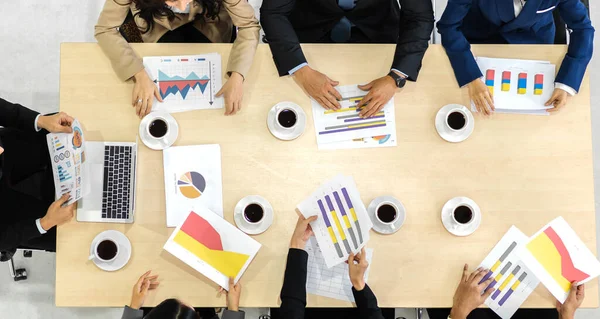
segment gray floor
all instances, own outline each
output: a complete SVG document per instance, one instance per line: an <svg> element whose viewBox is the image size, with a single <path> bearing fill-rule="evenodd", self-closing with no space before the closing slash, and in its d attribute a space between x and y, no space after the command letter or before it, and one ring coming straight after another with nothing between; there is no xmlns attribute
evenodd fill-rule
<svg viewBox="0 0 600 319"><path fill-rule="evenodd" d="M59 96L59 50L61 42L93 42L93 26L105 0L66 1L60 0L45 0L43 1L3 1L2 6L3 15L0 30L0 97L29 106L41 112L49 112L58 110ZM0 265L0 318L59 318L63 319L78 318L120 318L120 309L80 308L55 308L54 303L55 261L53 254L37 253L32 259L24 260L18 257L15 264L28 267L30 278L25 282L15 283L9 277L6 265ZM600 112L592 106L592 112L594 155L594 169L596 196L596 211L599 212L600 184ZM591 71L592 105L595 106L600 100L600 73ZM600 309L578 310L577 319L585 319L600 318ZM592 3L592 21L600 21L600 5ZM407 318L415 318L415 309L398 309L397 313ZM588 70L600 70L600 60L595 58ZM254 310L248 313L247 318L255 319L262 311ZM437 0L438 17L446 0ZM250 0L254 6L262 0ZM600 221L597 217L597 230ZM596 41L600 39L597 34Z"/></svg>

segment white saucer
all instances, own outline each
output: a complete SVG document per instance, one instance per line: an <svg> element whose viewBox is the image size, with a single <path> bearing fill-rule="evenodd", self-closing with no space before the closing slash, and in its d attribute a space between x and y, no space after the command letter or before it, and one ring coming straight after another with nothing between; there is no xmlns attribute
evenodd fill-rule
<svg viewBox="0 0 600 319"><path fill-rule="evenodd" d="M397 199L391 196L381 196L374 199L369 205L367 210L371 220L373 224L373 230L381 234L392 234L396 232L401 228L405 221L406 217L406 210L402 203ZM398 207L398 217L395 222L388 224L381 222L376 216L376 207L383 202L390 202L394 204Z"/></svg>
<svg viewBox="0 0 600 319"><path fill-rule="evenodd" d="M117 256L113 261L109 262L104 262L100 261L95 258L92 261L97 267L105 271L116 271L122 268L127 264L131 257L132 247L130 242L128 238L122 233L118 231L114 230L107 230L97 235L93 240L90 247L89 255L93 254L93 250L95 247L97 242L107 238L114 240L118 244L119 248L119 252Z"/></svg>
<svg viewBox="0 0 600 319"><path fill-rule="evenodd" d="M292 140L298 138L304 132L306 125L306 115L302 108L298 105L292 102L284 101L277 104L271 108L268 114L267 123L268 128L273 136L281 140ZM277 124L277 113L283 109L292 109L296 113L297 117L297 121L295 126L291 128L284 128Z"/></svg>
<svg viewBox="0 0 600 319"><path fill-rule="evenodd" d="M474 129L474 124L475 122L474 117L467 107L457 104L450 104L441 108L438 112L435 119L435 126L438 133L443 139L449 142L456 143L461 142L467 139L472 133ZM446 120L448 113L452 110L457 108L464 112L467 116L467 124L465 129L460 131L456 131L452 129L447 125Z"/></svg>
<svg viewBox="0 0 600 319"><path fill-rule="evenodd" d="M481 223L482 218L480 208L474 201L469 198L465 197L456 197L449 200L443 207L441 213L441 219L444 226L451 234L458 236L467 236L471 234L477 230ZM473 208L473 212L474 216L472 221L466 225L462 225L455 222L452 217L452 214L455 208L466 203L469 206Z"/></svg>
<svg viewBox="0 0 600 319"><path fill-rule="evenodd" d="M250 195L241 199L236 205L234 211L234 220L238 228L244 232L248 234L253 235L259 234L264 232L272 225L274 217L273 209L271 205L267 200L260 196L256 195ZM249 223L243 215L243 211L245 207L252 203L257 203L263 207L264 214L263 218L260 222L256 223Z"/></svg>
<svg viewBox="0 0 600 319"><path fill-rule="evenodd" d="M139 130L139 135L143 143L149 148L155 150L163 150L170 146L174 144L178 137L179 128L177 123L173 116L168 113L162 112L151 112L143 118L140 123ZM162 118L167 121L169 127L169 131L166 136L160 139L156 139L149 134L147 130L148 125L156 118Z"/></svg>

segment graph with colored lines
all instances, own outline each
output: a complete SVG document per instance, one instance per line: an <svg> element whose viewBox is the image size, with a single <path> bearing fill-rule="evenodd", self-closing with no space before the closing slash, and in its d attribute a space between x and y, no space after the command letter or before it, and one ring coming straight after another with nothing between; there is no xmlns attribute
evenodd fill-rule
<svg viewBox="0 0 600 319"><path fill-rule="evenodd" d="M144 63L146 71L156 84L163 102L154 101L152 111L178 112L201 109L223 108L223 99L215 96L222 86L221 61L220 54L214 53L201 55L187 56L166 56L144 57Z"/></svg>
<svg viewBox="0 0 600 319"><path fill-rule="evenodd" d="M222 218L205 207L201 207L189 213L181 225L175 229L165 244L164 249L192 268L201 273L225 289L229 290L229 278L231 277L238 281L261 247L260 243L245 234Z"/></svg>
<svg viewBox="0 0 600 319"><path fill-rule="evenodd" d="M513 225L482 262L479 266L491 270L480 280L480 284L491 278L492 282L485 289L493 288L497 289L486 299L485 304L503 319L507 319L511 317L538 285L539 281L524 264L517 253L517 251L525 246L529 238Z"/></svg>
<svg viewBox="0 0 600 319"><path fill-rule="evenodd" d="M571 282L586 283L600 275L600 264L593 253L588 249L563 217L559 217L552 221L535 234L520 252L523 262L531 269L544 285L560 302L564 302L571 288Z"/></svg>
<svg viewBox="0 0 600 319"><path fill-rule="evenodd" d="M360 198L360 194L352 177L339 175L325 183L310 196L296 207L305 217L318 216L317 220L311 223L312 228L328 268L333 267L345 261L351 253L357 253L369 241L369 232L372 227L372 223Z"/></svg>

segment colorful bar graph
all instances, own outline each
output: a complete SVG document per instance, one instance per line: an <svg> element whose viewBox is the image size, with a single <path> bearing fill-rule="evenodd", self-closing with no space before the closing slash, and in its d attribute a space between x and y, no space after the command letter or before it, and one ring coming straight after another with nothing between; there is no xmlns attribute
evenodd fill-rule
<svg viewBox="0 0 600 319"><path fill-rule="evenodd" d="M504 304L512 294L517 288L523 280L527 277L527 273L524 272L518 279L511 287L508 292L507 291L503 297L502 297L498 303L498 305L503 306Z"/></svg>
<svg viewBox="0 0 600 319"><path fill-rule="evenodd" d="M491 69L488 69L486 72L486 79L485 83L486 85L489 89L492 94L493 94L494 85L495 81L495 70Z"/></svg>
<svg viewBox="0 0 600 319"><path fill-rule="evenodd" d="M483 278L479 283L480 284L485 281L491 276L514 249L515 248L517 244L516 242L512 242L507 249L496 262L492 267L490 270Z"/></svg>
<svg viewBox="0 0 600 319"><path fill-rule="evenodd" d="M64 149L64 144L63 146L59 139L59 138L55 136L54 138L55 150L57 152L63 149Z"/></svg>
<svg viewBox="0 0 600 319"><path fill-rule="evenodd" d="M345 234L343 230L337 214L330 198L328 194L327 196L326 194L325 199L329 208L330 212L338 231L341 237L345 247L348 254L352 253L347 239Z"/></svg>
<svg viewBox="0 0 600 319"><path fill-rule="evenodd" d="M359 238L359 241L362 245L363 241L363 238L362 233L354 207L351 201L348 193L346 189L347 188L342 188L341 190L348 206L353 220L357 229L358 234Z"/></svg>
<svg viewBox="0 0 600 319"><path fill-rule="evenodd" d="M368 122L363 124L343 125L326 127L324 131L319 132L320 135L336 133L364 129L382 127L386 126L386 120L376 120L378 121Z"/></svg>
<svg viewBox="0 0 600 319"><path fill-rule="evenodd" d="M348 215L346 213L345 208L344 208L339 195L337 191L333 192L334 197L342 215L342 217L344 221L345 226L349 233L353 242L355 249L358 249L358 246L355 234L350 222Z"/></svg>
<svg viewBox="0 0 600 319"><path fill-rule="evenodd" d="M512 262L508 262L502 269L500 272L500 274L498 274L490 284L491 285L488 285L484 291L488 289L493 287L495 285L501 280L504 275L512 265Z"/></svg>
<svg viewBox="0 0 600 319"><path fill-rule="evenodd" d="M544 75L542 74L536 74L534 78L534 95L542 95L543 91L543 87Z"/></svg>
<svg viewBox="0 0 600 319"><path fill-rule="evenodd" d="M502 81L501 90L506 92L510 91L511 76L511 72L509 71L504 71L502 74Z"/></svg>
<svg viewBox="0 0 600 319"><path fill-rule="evenodd" d="M519 272L521 268L520 266L516 266L508 277L502 282L496 291L495 290L492 296L492 299L495 300L506 287L518 273Z"/></svg>
<svg viewBox="0 0 600 319"><path fill-rule="evenodd" d="M63 182L68 180L71 179L71 175L69 174L67 170L64 169L61 165L57 165L57 167L59 179L60 182Z"/></svg>
<svg viewBox="0 0 600 319"><path fill-rule="evenodd" d="M519 73L518 78L518 87L517 94L522 95L526 94L527 88L527 73Z"/></svg>
<svg viewBox="0 0 600 319"><path fill-rule="evenodd" d="M339 257L343 257L343 254L332 227L322 202L323 201L319 200L317 202L320 209L326 225L330 236L335 247Z"/></svg>
<svg viewBox="0 0 600 319"><path fill-rule="evenodd" d="M379 112L381 113L377 113L376 115L369 118L362 118L358 117L349 119L345 119L344 122L351 122L366 121L374 119L384 118L385 117L383 112Z"/></svg>
<svg viewBox="0 0 600 319"><path fill-rule="evenodd" d="M354 112L358 111L356 107L349 107L347 108L342 108L335 110L325 110L324 113L325 114L339 113L355 111Z"/></svg>

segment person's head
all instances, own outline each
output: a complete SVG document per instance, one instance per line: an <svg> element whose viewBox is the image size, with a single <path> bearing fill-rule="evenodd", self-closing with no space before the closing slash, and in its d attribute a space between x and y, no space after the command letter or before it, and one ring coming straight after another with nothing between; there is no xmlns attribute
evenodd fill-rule
<svg viewBox="0 0 600 319"><path fill-rule="evenodd" d="M158 305L149 313L143 319L201 319L197 313L193 308L189 306L184 304L176 299L167 299Z"/></svg>

